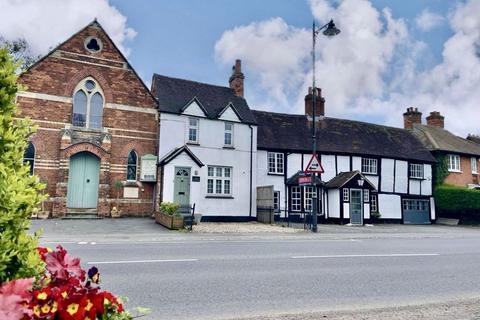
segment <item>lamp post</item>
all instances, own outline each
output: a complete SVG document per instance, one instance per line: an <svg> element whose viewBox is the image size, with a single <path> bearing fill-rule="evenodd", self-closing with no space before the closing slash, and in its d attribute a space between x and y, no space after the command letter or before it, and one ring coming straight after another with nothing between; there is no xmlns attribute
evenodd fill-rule
<svg viewBox="0 0 480 320"><path fill-rule="evenodd" d="M329 20L331 21L317 29L314 21L313 20L312 35L312 70L313 68L312 79L313 107L312 114L313 112L312 119L313 124L312 127L312 135L313 155L316 155L317 150L316 145L316 98L317 94L315 76L315 67L316 59L315 52L316 38L320 31L324 30L322 34L328 37L332 37L340 33L340 31L334 24L333 20ZM312 196L312 209L313 213L312 218L312 232L317 232L317 214L318 210L317 191L317 186L316 173L313 173L314 192Z"/></svg>

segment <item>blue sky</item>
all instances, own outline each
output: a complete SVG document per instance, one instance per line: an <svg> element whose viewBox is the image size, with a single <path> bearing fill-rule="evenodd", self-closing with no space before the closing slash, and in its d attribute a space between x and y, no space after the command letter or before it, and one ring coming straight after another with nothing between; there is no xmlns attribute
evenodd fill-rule
<svg viewBox="0 0 480 320"><path fill-rule="evenodd" d="M311 84L311 24L313 19L322 24L333 18L342 32L331 40L320 36L317 48L317 83L326 99L326 115L402 127L402 113L410 106L418 107L426 117L432 111L439 111L445 116L446 128L458 134L480 133L478 104L480 93L480 0L244 0L240 1L224 0L138 0L134 1L120 0L0 0L0 35L8 39L26 38L35 54L43 54L97 17L112 38L127 55L130 62L146 83L150 84L153 73L227 86L231 68L236 58L240 58L245 76L245 96L251 108L288 113L303 113L303 96Z"/></svg>

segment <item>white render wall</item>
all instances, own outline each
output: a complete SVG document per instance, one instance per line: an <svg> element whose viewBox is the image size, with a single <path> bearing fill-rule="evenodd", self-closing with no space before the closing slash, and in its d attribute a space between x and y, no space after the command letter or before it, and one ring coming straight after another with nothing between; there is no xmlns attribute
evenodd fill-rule
<svg viewBox="0 0 480 320"><path fill-rule="evenodd" d="M199 145L187 144L188 147L204 165L201 169L192 161L190 157L183 153L164 166L163 191L163 201L173 201L174 168L183 166L191 168L191 176L195 176L195 170L200 178L200 182L194 182L190 179L190 204L196 203L196 212L206 216L233 216L244 217L249 216L250 210L249 202L250 196L250 150L251 132L248 124L234 123L233 145L234 149L224 148L224 121L199 118ZM159 160L174 149L185 145L187 141L188 116L162 113L160 117L160 139ZM207 198L207 165L225 166L232 167L232 199ZM256 126L252 126L253 130L252 189L252 216L256 217L256 188L257 184L256 177L256 136L257 130ZM196 108L192 110L197 112Z"/></svg>
<svg viewBox="0 0 480 320"><path fill-rule="evenodd" d="M381 215L381 218L386 219L401 219L402 216L401 199L400 195L392 194L378 194L378 201L379 211Z"/></svg>
<svg viewBox="0 0 480 320"><path fill-rule="evenodd" d="M331 189L329 190L328 191L328 217L331 218L340 218L340 193L339 189Z"/></svg>

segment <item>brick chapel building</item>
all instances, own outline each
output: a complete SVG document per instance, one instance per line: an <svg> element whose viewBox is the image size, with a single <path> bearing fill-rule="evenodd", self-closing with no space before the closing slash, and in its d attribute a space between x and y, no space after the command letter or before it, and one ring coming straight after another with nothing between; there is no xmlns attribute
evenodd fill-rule
<svg viewBox="0 0 480 320"><path fill-rule="evenodd" d="M54 49L20 76L19 82L26 87L17 97L19 116L31 118L39 128L32 137L25 157L31 166L31 170L47 187L48 198L43 205L43 210L48 212L51 217L80 214L109 216L113 207L118 207L122 215L146 215L154 212L156 171L156 159L158 140L158 109L156 100L99 23L95 20Z"/></svg>

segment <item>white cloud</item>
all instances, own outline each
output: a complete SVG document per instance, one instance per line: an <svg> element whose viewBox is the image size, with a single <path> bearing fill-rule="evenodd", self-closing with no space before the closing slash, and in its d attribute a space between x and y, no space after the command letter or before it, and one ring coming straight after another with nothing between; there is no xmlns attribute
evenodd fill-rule
<svg viewBox="0 0 480 320"><path fill-rule="evenodd" d="M0 12L0 36L10 40L25 38L29 44L33 54L45 54L50 49L66 39L92 21L96 17L109 34L115 43L124 53L128 54L128 49L125 45L125 41L133 38L137 33L131 28L127 27L127 19L113 6L109 4L108 0L49 0L45 1L29 0L2 0L2 8Z"/></svg>
<svg viewBox="0 0 480 320"><path fill-rule="evenodd" d="M432 12L427 8L426 8L415 18L415 22L418 28L426 32L431 30L445 22L445 18L439 14L434 13Z"/></svg>
<svg viewBox="0 0 480 320"><path fill-rule="evenodd" d="M480 25L480 0L471 0L457 5L447 18L454 34L445 42L441 62L425 70L424 58L429 54L426 44L417 40L409 33L406 21L393 17L389 9L378 10L367 0L349 0L330 2L326 0L310 0L311 9L317 21L326 22L332 17L342 31L337 37L329 39L319 35L317 46L317 83L326 99L326 115L366 120L372 116L376 121L395 126L402 126L402 114L407 106L415 106L422 110L425 116L431 111L436 110L445 114L447 128L458 134L479 133L478 121L480 114L478 103L480 99ZM303 99L307 88L311 83L310 30L295 28L279 17L270 20L253 23L226 31L216 43L215 51L218 62L231 64L235 58L243 59L246 70L246 82L252 92L246 91L249 104L256 109L263 106L280 112L303 113Z"/></svg>

